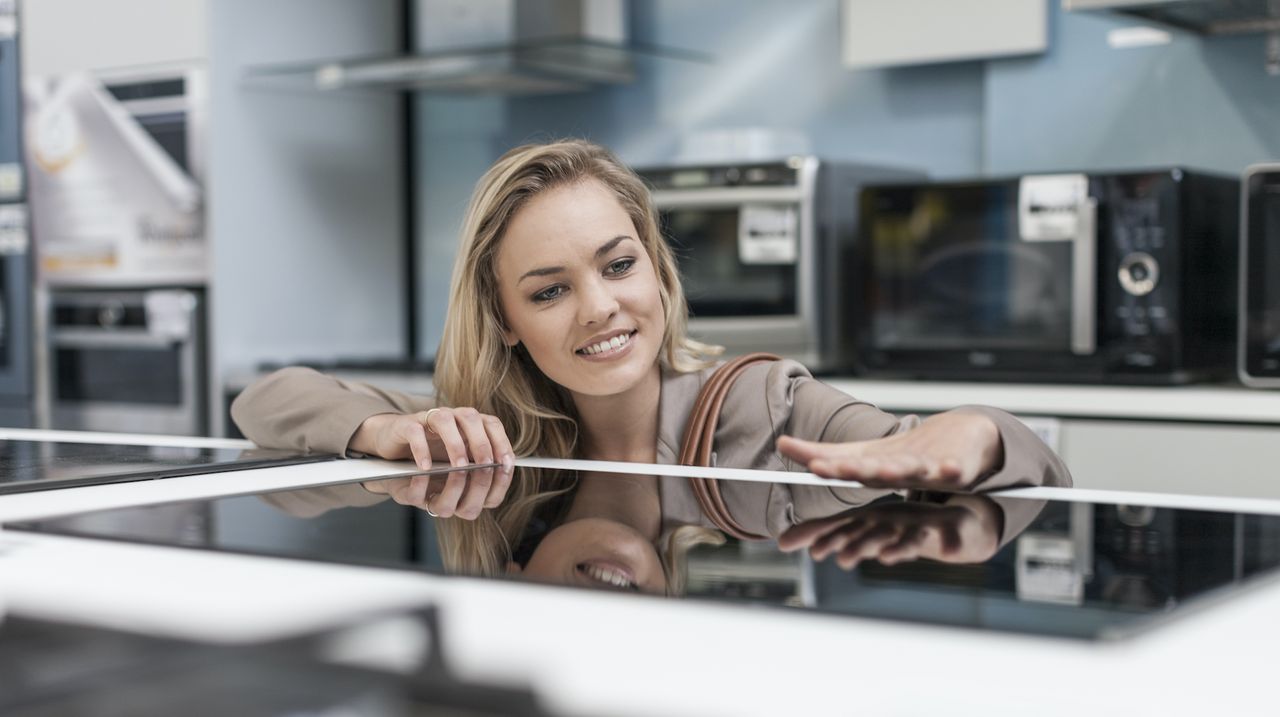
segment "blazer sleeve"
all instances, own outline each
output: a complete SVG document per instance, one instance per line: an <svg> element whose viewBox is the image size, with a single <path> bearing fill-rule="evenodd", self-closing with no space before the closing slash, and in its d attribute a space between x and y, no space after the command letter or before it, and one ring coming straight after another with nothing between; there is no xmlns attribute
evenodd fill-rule
<svg viewBox="0 0 1280 717"><path fill-rule="evenodd" d="M381 389L366 383L344 381L304 367L288 367L269 374L252 384L236 398L231 407L232 419L246 437L260 446L314 452L347 454L351 438L366 418L380 413L412 413L433 408L436 404L432 397L418 396Z"/></svg>

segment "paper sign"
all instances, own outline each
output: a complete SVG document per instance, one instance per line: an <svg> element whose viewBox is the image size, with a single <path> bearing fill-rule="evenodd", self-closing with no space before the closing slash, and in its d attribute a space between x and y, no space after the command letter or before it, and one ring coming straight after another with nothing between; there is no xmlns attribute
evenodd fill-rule
<svg viewBox="0 0 1280 717"><path fill-rule="evenodd" d="M1019 189L1019 232L1023 241L1058 241L1074 239L1080 230L1081 219L1080 215L1088 196L1088 180L1084 174L1026 176L1021 179Z"/></svg>
<svg viewBox="0 0 1280 717"><path fill-rule="evenodd" d="M795 264L798 259L799 238L798 233L798 215L795 207L787 205L749 205L742 206L739 221L739 235L738 239L739 259L745 265L782 264Z"/></svg>

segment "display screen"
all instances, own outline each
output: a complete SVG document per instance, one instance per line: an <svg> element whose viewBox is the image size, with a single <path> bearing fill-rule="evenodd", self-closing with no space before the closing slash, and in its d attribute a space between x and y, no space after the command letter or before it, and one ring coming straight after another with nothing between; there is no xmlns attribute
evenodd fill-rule
<svg viewBox="0 0 1280 717"><path fill-rule="evenodd" d="M1071 341L1072 242L1068 241L1028 241L1019 234L1018 184L1014 182L868 188L861 194L861 236L868 259L866 296L872 344L877 350L1002 350L1067 351Z"/></svg>
<svg viewBox="0 0 1280 717"><path fill-rule="evenodd" d="M150 542L198 548L534 582L619 593L619 599L691 599L835 615L866 617L1089 639L1127 636L1210 594L1220 595L1280 566L1280 516L1027 499L997 493L952 497L945 503L907 502L898 495L858 488L723 480L719 483L727 505L742 523L769 536L752 542L725 537L678 497L690 495L686 477L659 477L661 523L647 534L604 519L582 520L579 495L607 496L611 481L634 497L635 476L517 468L507 475L506 502L523 483L526 497L558 489L524 519L493 522L493 507L466 518L433 518L416 501L439 492L449 479L462 486L460 505L472 494L485 498L501 478L492 469L250 495L181 504L211 516L212 530L158 535L159 506L106 511L6 528ZM830 537L834 550L816 560L809 550ZM503 535L473 529L501 524ZM765 507L786 504L788 515Z"/></svg>

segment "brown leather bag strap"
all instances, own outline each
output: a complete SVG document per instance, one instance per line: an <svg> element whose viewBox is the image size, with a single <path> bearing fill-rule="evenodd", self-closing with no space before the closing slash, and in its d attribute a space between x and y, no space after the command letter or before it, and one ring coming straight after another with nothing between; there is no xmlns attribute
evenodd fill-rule
<svg viewBox="0 0 1280 717"><path fill-rule="evenodd" d="M780 357L765 353L753 353L735 359L718 368L705 383L696 400L683 439L679 459L681 466L711 466L712 462L714 436L723 404L733 384L746 369L758 363L778 361ZM729 511L720 490L719 482L714 479L689 478L691 485L703 513L720 529L733 537L745 540L764 540L769 536L755 534L742 527Z"/></svg>

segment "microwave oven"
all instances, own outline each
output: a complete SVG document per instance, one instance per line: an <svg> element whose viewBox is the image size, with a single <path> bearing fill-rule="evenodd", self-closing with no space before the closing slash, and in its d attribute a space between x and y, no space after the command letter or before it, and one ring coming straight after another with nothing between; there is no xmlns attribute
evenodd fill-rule
<svg viewBox="0 0 1280 717"><path fill-rule="evenodd" d="M1240 265L1239 376L1247 386L1280 388L1280 163L1250 166L1245 172L1242 183L1241 257Z"/></svg>
<svg viewBox="0 0 1280 717"><path fill-rule="evenodd" d="M724 347L730 356L762 350L800 361L816 373L840 368L842 312L851 306L847 294L851 287L844 279L856 230L857 208L851 199L862 184L920 178L919 173L877 166L827 162L811 156L797 156L777 161L712 165L641 168L636 170L651 188L662 233L674 249L690 310L689 333L698 340Z"/></svg>
<svg viewBox="0 0 1280 717"><path fill-rule="evenodd" d="M1173 168L1147 171L1041 175L989 180L871 186L861 192L860 250L862 269L862 313L856 317L857 361L865 373L926 378L1173 384L1229 375L1233 366L1240 183L1230 178Z"/></svg>

